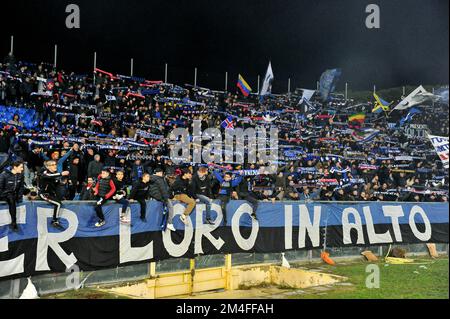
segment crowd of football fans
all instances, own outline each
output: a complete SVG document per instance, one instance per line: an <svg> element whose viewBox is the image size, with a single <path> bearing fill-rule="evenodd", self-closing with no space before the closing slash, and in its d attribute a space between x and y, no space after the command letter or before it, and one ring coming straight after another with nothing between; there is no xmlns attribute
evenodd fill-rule
<svg viewBox="0 0 450 319"><path fill-rule="evenodd" d="M448 201L448 174L425 134L415 134L405 129L411 124L423 124L432 135L448 136L448 101L421 106L423 111L401 126L399 122L409 111L372 113L373 102L347 100L335 95L325 103L317 93L309 100L302 99L302 89L287 94L266 96L262 99L256 94L245 97L237 89L232 92L221 92L188 85L182 86L109 73L98 69L90 75L79 75L55 69L50 65L19 62L9 54L0 67L0 106L34 110L33 123L25 123L17 113L0 122L0 186L0 198L5 201L12 188L14 200L46 200L58 204L64 200L97 200L99 226L105 224L100 207L110 199L126 205L130 201L138 201L145 213L145 199L155 199L168 203L175 199L187 204L185 215L189 214L198 202L209 204L217 198L224 206L230 200L247 200L255 210L256 219L258 201L314 200L327 201ZM278 127L278 161L263 164L272 168L268 174L261 163L219 161L206 163L179 162L172 157L171 150L175 142L168 137L174 128L187 128L192 132L193 120L201 121L201 129L218 128L225 132L224 120L228 129L259 127ZM350 123L347 118L356 113L365 113L365 119L359 123Z"/></svg>

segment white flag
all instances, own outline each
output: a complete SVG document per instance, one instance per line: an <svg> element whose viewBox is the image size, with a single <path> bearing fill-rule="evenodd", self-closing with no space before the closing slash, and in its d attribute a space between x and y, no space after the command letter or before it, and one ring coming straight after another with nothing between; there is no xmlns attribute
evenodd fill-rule
<svg viewBox="0 0 450 319"><path fill-rule="evenodd" d="M436 136L432 135L428 135L429 138L443 164L444 168L449 169L449 138L447 137Z"/></svg>
<svg viewBox="0 0 450 319"><path fill-rule="evenodd" d="M271 93L272 87L272 82L274 78L274 76L271 65L271 62L269 62L269 64L264 80L262 88L260 95L263 96Z"/></svg>
<svg viewBox="0 0 450 319"><path fill-rule="evenodd" d="M427 92L423 86L420 86L416 89L397 105L393 110L403 110L411 108L413 106L424 103L425 102L434 100L435 101L439 99L440 98L431 93Z"/></svg>

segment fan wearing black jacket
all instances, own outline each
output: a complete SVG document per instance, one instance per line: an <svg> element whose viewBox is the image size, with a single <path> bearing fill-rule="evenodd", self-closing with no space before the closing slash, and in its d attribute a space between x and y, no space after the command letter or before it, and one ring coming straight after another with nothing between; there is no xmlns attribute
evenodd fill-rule
<svg viewBox="0 0 450 319"><path fill-rule="evenodd" d="M130 202L132 202L137 201L140 205L140 217L143 222L146 222L146 201L149 197L150 181L150 174L148 173L144 173L141 179L133 184L130 194Z"/></svg>
<svg viewBox="0 0 450 319"><path fill-rule="evenodd" d="M200 167L197 172L193 176L191 182L191 193L194 199L198 202L202 203L206 205L206 222L209 224L215 224L211 219L211 206L213 202L212 195L212 184L210 179L208 175L208 169L205 167Z"/></svg>
<svg viewBox="0 0 450 319"><path fill-rule="evenodd" d="M126 199L127 193L124 177L125 176L123 171L119 170L120 171L117 171L114 178L113 179L114 184L116 188L116 192L112 198L116 201L115 202L122 205L122 210L120 218L121 222L126 223L130 222L130 221L126 219L126 211L129 205L129 201Z"/></svg>
<svg viewBox="0 0 450 319"><path fill-rule="evenodd" d="M172 222L173 218L173 205L171 199L173 197L171 193L170 187L167 181L164 176L164 170L160 167L156 167L153 174L150 179L150 184L149 193L150 197L157 201L162 202L168 210L167 227L170 231L175 231L175 229Z"/></svg>
<svg viewBox="0 0 450 319"><path fill-rule="evenodd" d="M38 189L39 197L53 206L54 208L52 223L51 223L55 228L62 229L59 220L59 214L62 203L61 204L61 199L57 195L57 189L60 182L61 177L70 175L69 171L64 171L60 173L57 170L57 164L55 160L45 161L44 166L45 166L38 175Z"/></svg>
<svg viewBox="0 0 450 319"><path fill-rule="evenodd" d="M183 203L187 205L183 213L180 217L181 221L186 225L188 224L188 217L192 212L196 205L196 201L192 197L190 183L191 178L192 180L192 175L190 169L183 169L181 175L177 177L173 185L172 186L172 190L174 195L174 199Z"/></svg>
<svg viewBox="0 0 450 319"><path fill-rule="evenodd" d="M18 231L17 220L16 214L17 214L16 208L17 204L22 201L24 190L24 173L23 175L24 166L23 162L17 161L12 163L11 170L5 169L0 175L0 201L6 201L9 207L9 212L11 216L11 227L13 231Z"/></svg>

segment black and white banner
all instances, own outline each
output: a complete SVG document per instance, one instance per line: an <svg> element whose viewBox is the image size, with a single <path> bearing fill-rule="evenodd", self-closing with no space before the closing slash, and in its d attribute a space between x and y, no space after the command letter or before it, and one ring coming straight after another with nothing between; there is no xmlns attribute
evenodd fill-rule
<svg viewBox="0 0 450 319"><path fill-rule="evenodd" d="M82 203L66 202L62 209L61 222L65 228L63 232L50 227L53 209L46 204L38 202L28 202L21 205L18 210L19 233L12 232L9 227L10 218L7 206L0 203L0 280L51 272L63 272L75 265L81 270L87 271L172 258L193 258L198 255L219 254L246 252L273 253L301 249L322 248L326 239L326 247L335 247L397 243L448 243L448 203L405 203L393 202L343 203L334 202L320 203L289 202L261 203L257 211L258 221L251 218L252 209L248 203L241 201L231 201L227 207L228 224L224 225L219 201L212 204L212 217L216 220L214 225L205 224L205 206L199 204L191 215L187 226L181 223L179 216L183 211L183 204L176 203L174 225L177 232L163 231L161 227L164 219L162 203L149 201L147 205L147 222L141 222L139 205L133 203L127 213L131 215L132 225L121 224L119 220L121 206L113 203L104 207L107 224L99 230L93 226L97 220L94 210L94 203Z"/></svg>

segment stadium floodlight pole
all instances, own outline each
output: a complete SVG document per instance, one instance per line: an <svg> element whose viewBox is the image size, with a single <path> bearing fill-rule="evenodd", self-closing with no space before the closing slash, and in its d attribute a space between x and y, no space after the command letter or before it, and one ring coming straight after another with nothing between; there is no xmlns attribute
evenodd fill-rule
<svg viewBox="0 0 450 319"><path fill-rule="evenodd" d="M169 64L165 63L165 82L167 85L168 75L168 65Z"/></svg>
<svg viewBox="0 0 450 319"><path fill-rule="evenodd" d="M55 43L54 50L54 67L56 70L57 66L57 51L58 49L56 44Z"/></svg>
<svg viewBox="0 0 450 319"><path fill-rule="evenodd" d="M131 58L130 65L130 76L133 77L134 69L134 60L135 59Z"/></svg>
<svg viewBox="0 0 450 319"><path fill-rule="evenodd" d="M197 87L197 68L195 68L194 73L194 87Z"/></svg>
<svg viewBox="0 0 450 319"><path fill-rule="evenodd" d="M228 72L225 72L225 92L227 92L228 88Z"/></svg>
<svg viewBox="0 0 450 319"><path fill-rule="evenodd" d="M13 54L14 52L14 37L12 34L11 38L10 49L10 53Z"/></svg>

